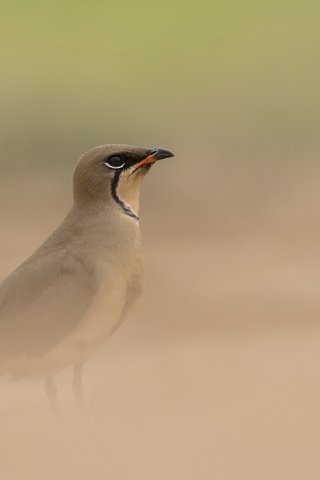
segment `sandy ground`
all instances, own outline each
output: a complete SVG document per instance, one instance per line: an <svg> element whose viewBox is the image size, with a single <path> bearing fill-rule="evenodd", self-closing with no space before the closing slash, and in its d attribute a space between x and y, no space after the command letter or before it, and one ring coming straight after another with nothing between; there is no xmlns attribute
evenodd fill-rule
<svg viewBox="0 0 320 480"><path fill-rule="evenodd" d="M87 364L85 372L86 402L82 410L76 408L70 390L71 373L67 371L58 376L60 411L56 418L50 413L41 384L37 382L1 383L0 414L0 453L1 479L12 480L156 479L278 480L318 480L320 476L319 456L320 430L320 391L319 266L318 253L319 227L316 222L319 204L316 177L310 174L303 182L291 178L285 195L281 189L273 188L272 202L265 195L256 214L244 204L238 205L237 221L230 221L230 205L225 201L225 222L216 214L212 226L208 229L208 211L193 222L191 206L177 226L173 221L182 210L181 206L172 207L168 222L162 213L171 208L169 196L156 211L159 221L155 222L147 208L144 216L147 280L145 295L128 320L106 346ZM41 180L34 189L34 179L27 179L21 188L21 198L12 194L12 185L7 183L1 192L1 224L7 226L1 234L1 276L5 275L40 242L57 222L66 206L65 190L53 200L53 195L60 192L57 184L47 185ZM31 208L39 194L42 198L41 207Z"/></svg>

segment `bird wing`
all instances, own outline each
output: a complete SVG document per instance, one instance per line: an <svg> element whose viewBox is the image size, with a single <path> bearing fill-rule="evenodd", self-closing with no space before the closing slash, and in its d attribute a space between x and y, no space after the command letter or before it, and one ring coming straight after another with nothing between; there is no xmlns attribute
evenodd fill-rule
<svg viewBox="0 0 320 480"><path fill-rule="evenodd" d="M42 355L53 347L62 339L75 329L91 306L100 286L99 268L87 257L64 251L58 251L39 254L32 257L24 263L0 284L0 358L9 358L24 354L29 357L37 357Z"/></svg>

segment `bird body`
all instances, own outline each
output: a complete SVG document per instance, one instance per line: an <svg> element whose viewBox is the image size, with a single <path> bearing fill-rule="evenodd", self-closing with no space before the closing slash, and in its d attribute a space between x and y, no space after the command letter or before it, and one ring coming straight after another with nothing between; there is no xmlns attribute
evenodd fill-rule
<svg viewBox="0 0 320 480"><path fill-rule="evenodd" d="M0 286L0 373L14 376L51 377L60 370L70 365L81 365L116 329L122 322L131 306L142 292L143 274L142 241L138 218L140 186L145 174L156 160L157 152L165 152L163 159L173 154L161 149L151 150L119 145L104 145L87 152L80 160L74 173L74 202L69 212L60 225L34 254L5 279Z"/></svg>
<svg viewBox="0 0 320 480"><path fill-rule="evenodd" d="M143 278L141 237L138 223L130 217L122 215L118 210L113 215L103 209L91 213L81 225L76 221L77 212L72 211L58 229L35 253L4 281L0 291L0 306L3 318L2 327L1 358L4 354L9 358L15 374L43 375L44 371L54 372L68 365L85 359L97 345L103 342L118 326L125 306L129 307L142 289ZM110 225L114 226L110 232ZM8 365L8 359L4 362Z"/></svg>

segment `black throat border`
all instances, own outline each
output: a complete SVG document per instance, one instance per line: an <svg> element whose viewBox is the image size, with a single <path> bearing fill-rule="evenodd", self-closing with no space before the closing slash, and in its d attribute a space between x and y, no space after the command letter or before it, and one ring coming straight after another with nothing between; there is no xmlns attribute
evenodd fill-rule
<svg viewBox="0 0 320 480"><path fill-rule="evenodd" d="M117 190L119 182L121 171L116 171L112 180L111 187L111 192L112 196L115 201L120 207L122 212L125 214L138 221L139 217L132 211L130 207L123 202L119 197L117 193Z"/></svg>

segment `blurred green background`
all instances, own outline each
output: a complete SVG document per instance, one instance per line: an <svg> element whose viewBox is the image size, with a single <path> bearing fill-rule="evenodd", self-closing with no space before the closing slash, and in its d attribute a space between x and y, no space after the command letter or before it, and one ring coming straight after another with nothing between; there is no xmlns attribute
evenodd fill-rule
<svg viewBox="0 0 320 480"><path fill-rule="evenodd" d="M180 156L212 169L214 163L280 162L313 161L319 148L318 127L320 116L319 102L320 66L319 3L315 1L197 1L165 0L161 2L139 1L45 1L11 2L3 0L1 8L0 23L0 44L2 63L0 100L1 130L1 169L44 169L76 159L82 151L100 143L128 143L171 147Z"/></svg>
<svg viewBox="0 0 320 480"><path fill-rule="evenodd" d="M27 2L2 2L0 20L0 42L2 65L0 100L1 181L0 202L3 222L2 249L6 253L1 270L3 276L38 245L61 219L70 203L70 184L74 163L85 150L102 143L128 143L152 148L158 146L173 150L177 157L156 166L145 183L141 217L147 250L166 266L165 272L177 270L176 285L190 275L190 284L181 286L181 295L193 294L194 284L191 279L196 277L198 286L194 307L211 327L218 317L213 311L221 300L221 277L225 276L226 298L230 298L238 322L242 325L247 315L238 315L239 301L252 303L252 287L260 286L256 293L257 311L248 315L255 322L292 318L292 313L278 313L277 301L289 309L288 292L314 291L313 301L318 313L318 294L309 282L317 276L314 259L317 255L320 232L316 219L320 208L319 188L320 46L319 24L320 4L314 1L197 1L165 0L161 2L139 1L31 1ZM262 308L270 295L275 310L265 315ZM299 319L305 299L293 307ZM223 323L230 321L224 306ZM172 303L178 293L172 288ZM184 320L189 311L180 315Z"/></svg>
<svg viewBox="0 0 320 480"><path fill-rule="evenodd" d="M1 390L3 434L0 438L1 470L6 480L21 478L86 480L94 475L96 479L183 479L268 480L319 479L319 428L320 298L319 291L320 197L319 193L320 49L320 2L313 0L146 1L2 0L0 10L1 87L0 92L0 280L31 253L60 222L70 203L72 171L77 158L87 149L101 143L129 143L142 146L170 148L177 156L154 166L144 183L141 219L145 247L146 289L136 309L85 372L88 395L87 416L77 415L71 402L68 410L69 376L59 378L62 411L55 429L37 385L15 384Z"/></svg>

